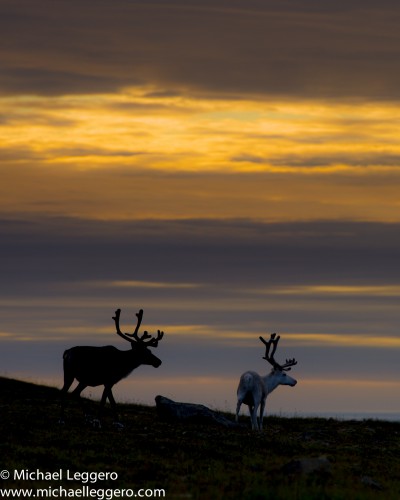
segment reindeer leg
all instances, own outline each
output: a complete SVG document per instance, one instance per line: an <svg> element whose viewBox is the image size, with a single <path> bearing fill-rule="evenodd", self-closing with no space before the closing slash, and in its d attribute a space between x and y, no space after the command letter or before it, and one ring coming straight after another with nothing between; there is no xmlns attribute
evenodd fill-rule
<svg viewBox="0 0 400 500"><path fill-rule="evenodd" d="M254 429L256 430L260 430L260 424L259 419L257 414L259 405L258 403L257 405L255 405L253 412L254 417L255 425Z"/></svg>
<svg viewBox="0 0 400 500"><path fill-rule="evenodd" d="M114 398L112 392L112 387L109 387L107 392L109 401L111 405L114 415L114 417L118 417L117 410L117 406Z"/></svg>
<svg viewBox="0 0 400 500"><path fill-rule="evenodd" d="M100 403L99 414L98 412L99 419L101 415L107 399L108 395L108 386L104 386L104 391L103 389L102 397Z"/></svg>
<svg viewBox="0 0 400 500"><path fill-rule="evenodd" d="M87 386L88 385L82 382L79 382L77 387L71 392L72 397L76 398L79 403L80 407L81 407L84 414L86 420L90 420L91 418L90 416L86 414L85 410L85 406L82 398L81 397L81 393Z"/></svg>
<svg viewBox="0 0 400 500"><path fill-rule="evenodd" d="M251 405L250 407L249 405L249 409L251 420L252 426L252 430L256 430L258 429L257 414L257 406L255 405Z"/></svg>
<svg viewBox="0 0 400 500"><path fill-rule="evenodd" d="M107 389L105 385L103 391L97 418L93 419L91 422L94 428L101 429L101 419L102 411L105 405L107 397Z"/></svg>
<svg viewBox="0 0 400 500"><path fill-rule="evenodd" d="M236 416L235 421L238 422L239 418L239 413L241 406L242 402L239 398L238 400L236 410Z"/></svg>
<svg viewBox="0 0 400 500"><path fill-rule="evenodd" d="M114 413L114 420L113 424L116 428L120 429L124 428L124 426L120 421L117 409L117 405L113 396L112 391L112 387L113 386L109 387L107 392L109 401L111 405L113 413Z"/></svg>
<svg viewBox="0 0 400 500"><path fill-rule="evenodd" d="M64 412L65 408L66 398L68 391L74 380L74 376L69 374L66 372L64 372L64 384L61 390L61 400L60 417L58 422L59 424L63 424L65 423L64 418Z"/></svg>
<svg viewBox="0 0 400 500"><path fill-rule="evenodd" d="M262 426L262 422L260 422L257 415L257 411L259 407L262 403L262 399L263 398L258 395L254 397L254 404L252 408L252 421L253 425L252 426L253 430L261 430Z"/></svg>
<svg viewBox="0 0 400 500"><path fill-rule="evenodd" d="M266 400L264 399L262 399L260 405L259 422L259 430L261 431L263 427L263 422L264 412Z"/></svg>

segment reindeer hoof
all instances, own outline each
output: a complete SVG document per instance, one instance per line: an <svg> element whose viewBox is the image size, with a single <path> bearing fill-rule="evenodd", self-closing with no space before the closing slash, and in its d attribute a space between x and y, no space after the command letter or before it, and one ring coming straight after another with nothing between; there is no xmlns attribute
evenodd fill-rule
<svg viewBox="0 0 400 500"><path fill-rule="evenodd" d="M118 429L116 430L121 430L125 428L125 427L122 423L118 421L114 421L113 424L114 428Z"/></svg>

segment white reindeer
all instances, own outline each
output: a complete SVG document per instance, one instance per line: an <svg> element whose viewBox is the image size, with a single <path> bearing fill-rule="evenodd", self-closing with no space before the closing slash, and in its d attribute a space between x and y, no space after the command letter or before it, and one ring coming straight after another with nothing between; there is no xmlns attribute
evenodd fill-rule
<svg viewBox="0 0 400 500"><path fill-rule="evenodd" d="M295 386L298 382L284 372L289 371L298 362L293 359L287 359L285 364L281 365L274 360L274 356L280 337L273 333L267 343L261 336L260 339L266 346L266 352L263 358L269 362L273 367L270 373L265 376L261 376L257 373L253 371L247 371L241 376L237 392L237 398L236 421L238 421L239 413L242 403L248 405L251 419L252 427L253 430L262 430L263 418L266 398L274 389L280 385L284 385ZM257 418L257 413L258 407L260 407L259 420ZM271 345L273 350L270 355Z"/></svg>

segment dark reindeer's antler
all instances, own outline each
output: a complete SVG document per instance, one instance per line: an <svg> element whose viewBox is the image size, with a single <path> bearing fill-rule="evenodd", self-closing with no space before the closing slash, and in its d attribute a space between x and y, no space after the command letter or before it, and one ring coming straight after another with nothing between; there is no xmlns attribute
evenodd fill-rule
<svg viewBox="0 0 400 500"><path fill-rule="evenodd" d="M159 330L157 332L157 337L154 338L154 337L148 342L145 344L151 347L156 347L158 346L158 342L163 338L164 332ZM146 331L145 333L147 333ZM149 337L151 337L150 335Z"/></svg>
<svg viewBox="0 0 400 500"><path fill-rule="evenodd" d="M117 309L113 318L115 322L117 334L126 340L130 342L134 340L138 342L146 339L150 337L150 336L146 331L140 339L138 336L138 332L142 321L143 313L142 309L136 314L137 318L137 322L135 330L133 334L127 333L122 333L120 329L119 322L120 317L121 309Z"/></svg>
<svg viewBox="0 0 400 500"><path fill-rule="evenodd" d="M121 332L119 324L121 309L117 309L114 316L112 318L115 322L116 329L116 333L127 341L132 342L142 343L148 346L153 347L157 347L158 343L162 338L165 332L158 330L158 334L156 338L152 338L152 337L146 330L141 337L138 336L138 332L142 321L143 314L143 310L141 308L137 314L136 312L137 320L137 324L135 330L133 334L125 333ZM144 342L148 339L151 339L147 342Z"/></svg>
<svg viewBox="0 0 400 500"><path fill-rule="evenodd" d="M263 337L259 337L261 341L265 344L266 348L265 356L262 358L269 362L274 368L283 371L290 371L291 367L297 364L297 362L294 358L292 359L287 359L285 364L281 365L274 359L274 355L276 351L280 336L276 336L276 333L272 333L269 340L267 342ZM270 352L272 346L272 352Z"/></svg>

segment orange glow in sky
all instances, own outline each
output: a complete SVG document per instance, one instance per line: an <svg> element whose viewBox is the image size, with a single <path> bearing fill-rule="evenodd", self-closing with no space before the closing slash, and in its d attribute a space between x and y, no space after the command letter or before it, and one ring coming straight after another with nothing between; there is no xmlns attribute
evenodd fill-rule
<svg viewBox="0 0 400 500"><path fill-rule="evenodd" d="M107 219L151 218L242 217L272 221L350 218L354 220L393 221L400 220L400 206L397 200L398 188L397 167L400 149L391 117L395 111L392 105L381 103L349 104L303 101L223 100L189 97L150 97L149 89L126 89L123 93L85 96L35 97L9 97L0 99L5 120L0 141L4 159L0 167L6 182L2 184L0 202L2 211L9 213L35 210L39 213Z"/></svg>

